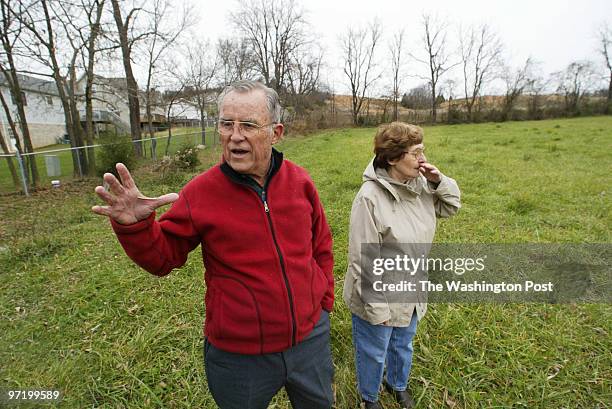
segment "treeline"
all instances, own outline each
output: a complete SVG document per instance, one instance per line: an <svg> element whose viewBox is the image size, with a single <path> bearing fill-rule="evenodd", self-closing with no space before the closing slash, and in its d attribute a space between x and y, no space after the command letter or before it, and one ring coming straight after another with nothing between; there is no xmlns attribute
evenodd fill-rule
<svg viewBox="0 0 612 409"><path fill-rule="evenodd" d="M440 122L452 123L517 120L534 120L585 115L610 114L609 91L603 88L595 89L599 82L595 72L589 62L577 62L569 65L565 71L554 73L547 78L531 76L531 71L524 70L505 84L509 85L504 95L479 96L470 112L468 108L468 100L464 98L455 98L451 95L439 94L435 105L443 111L444 117ZM402 107L413 110L429 110L432 105L432 96L428 84L423 84L411 89L403 95L400 103Z"/></svg>
<svg viewBox="0 0 612 409"><path fill-rule="evenodd" d="M186 1L159 0L136 2L124 0L0 0L2 21L0 29L0 68L9 87L14 109L2 98L3 110L21 153L33 151L19 74L47 77L56 84L71 146L76 148L94 145L93 103L97 75L103 71L125 80L129 110L131 138L135 141L154 136L153 112L163 108L171 129L171 108L181 100L188 100L200 112L203 140L206 132L204 118L216 115L215 97L224 85L240 79L257 79L277 90L285 106L284 121L296 129L342 125L338 118L348 115L352 124L359 125L399 119L402 105L418 111L426 110L429 122L501 120L609 112L612 108L612 68L610 54L612 35L609 25L603 25L597 33L599 62L575 61L559 72L544 76L537 61L530 57L519 66L511 66L501 37L488 25L461 27L425 14L418 25L420 35L409 39L404 30L386 34L379 19L366 26L349 25L338 35L343 79L338 83L321 81L322 73L332 70L314 26L305 9L294 0L241 0L230 15L228 35L212 43L196 32L197 15ZM75 149L73 158L75 171L95 175L95 155L93 149ZM35 160L29 160L27 178L32 186L39 184ZM496 83L501 96L491 106L484 97L492 88ZM336 97L347 89L351 98L348 107L337 104ZM420 78L423 85L406 91L407 78ZM371 109L371 99L384 100L382 112ZM136 155L144 155L142 143L134 142ZM84 81L84 90L77 87L77 81ZM9 151L4 142L1 149Z"/></svg>

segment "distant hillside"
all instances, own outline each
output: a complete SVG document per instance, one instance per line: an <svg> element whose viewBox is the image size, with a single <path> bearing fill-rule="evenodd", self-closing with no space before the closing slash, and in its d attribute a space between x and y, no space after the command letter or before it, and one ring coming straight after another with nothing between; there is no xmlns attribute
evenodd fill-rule
<svg viewBox="0 0 612 409"><path fill-rule="evenodd" d="M361 114L365 115L369 105L369 113L372 115L379 114L385 110L392 113L393 105L391 101L379 98L365 98ZM488 95L479 98L482 105L481 110L500 109L503 107L505 97L496 95ZM337 110L350 113L352 109L351 95L337 95L334 97ZM565 98L561 95L549 94L547 95L540 95L542 107L546 108L549 105L554 105L563 104ZM528 104L532 97L528 95L520 95L513 109L527 109ZM407 114L422 111L428 111L429 109L418 110L405 108L399 105L399 114ZM466 103L464 98L457 98L452 101L454 109L458 109ZM602 102L606 99L603 97L594 97L590 96L585 98L591 103ZM441 111L448 109L448 100L439 104L438 107ZM327 104L331 104L331 100L327 99Z"/></svg>

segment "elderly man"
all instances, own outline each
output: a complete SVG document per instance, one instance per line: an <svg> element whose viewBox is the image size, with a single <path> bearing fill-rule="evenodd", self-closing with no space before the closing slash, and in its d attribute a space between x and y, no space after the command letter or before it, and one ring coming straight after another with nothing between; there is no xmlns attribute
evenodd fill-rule
<svg viewBox="0 0 612 409"><path fill-rule="evenodd" d="M184 264L190 251L201 243L207 284L204 353L208 384L214 399L221 408L266 408L274 395L284 386L294 408L330 408L333 402L332 388L333 367L329 342L329 313L332 309L334 293L332 239L315 186L305 170L287 160L271 146L282 138L284 128L280 121L281 109L277 93L259 82L241 81L227 87L219 97L219 129L223 150L223 161L190 181L178 195L173 193L154 198L144 197L139 191L125 166L117 163L120 181L111 174L103 175L111 192L98 185L94 191L108 206L93 206L93 212L108 216L119 240L129 257L150 273L161 276ZM171 202L173 206L156 221L154 209Z"/></svg>

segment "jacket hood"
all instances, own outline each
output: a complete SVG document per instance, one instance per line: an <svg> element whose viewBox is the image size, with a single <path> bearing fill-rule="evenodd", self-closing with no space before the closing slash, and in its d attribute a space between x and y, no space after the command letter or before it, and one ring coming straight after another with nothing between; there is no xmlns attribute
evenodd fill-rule
<svg viewBox="0 0 612 409"><path fill-rule="evenodd" d="M398 192L399 189L404 189L413 194L418 196L426 186L425 178L421 175L414 179L410 180L405 183L398 182L389 176L386 170L381 168L375 170L374 163L374 159L372 159L364 171L363 176L363 182L370 181L374 181L387 190L393 196L396 201L400 201L400 196Z"/></svg>

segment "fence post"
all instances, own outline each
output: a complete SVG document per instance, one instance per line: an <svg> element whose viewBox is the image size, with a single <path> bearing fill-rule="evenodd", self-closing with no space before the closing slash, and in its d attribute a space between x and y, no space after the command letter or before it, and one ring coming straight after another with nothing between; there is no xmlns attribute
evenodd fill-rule
<svg viewBox="0 0 612 409"><path fill-rule="evenodd" d="M30 196L29 193L27 185L27 181L26 179L24 166L22 157L19 151L19 149L17 149L15 155L19 166L23 187L25 196Z"/></svg>

